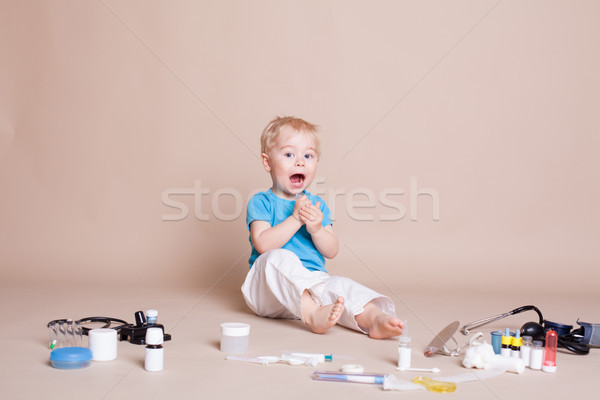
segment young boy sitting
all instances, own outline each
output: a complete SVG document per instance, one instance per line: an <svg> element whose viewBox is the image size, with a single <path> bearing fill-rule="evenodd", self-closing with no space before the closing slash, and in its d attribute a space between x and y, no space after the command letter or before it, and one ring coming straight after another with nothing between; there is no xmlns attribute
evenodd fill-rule
<svg viewBox="0 0 600 400"><path fill-rule="evenodd" d="M320 151L316 126L296 117L280 117L270 122L261 135L261 157L264 168L272 177L272 186L269 190L256 194L250 199L247 209L247 220L252 248L249 271L241 290L247 304L257 315L272 318L301 319L314 333L324 333L337 324L366 333L372 338L381 339L401 335L403 326L402 321L396 318L394 304L390 299L348 278L329 275L324 267L326 258L334 258L338 251L338 240L333 228L329 209L321 198L306 191L315 177Z"/></svg>

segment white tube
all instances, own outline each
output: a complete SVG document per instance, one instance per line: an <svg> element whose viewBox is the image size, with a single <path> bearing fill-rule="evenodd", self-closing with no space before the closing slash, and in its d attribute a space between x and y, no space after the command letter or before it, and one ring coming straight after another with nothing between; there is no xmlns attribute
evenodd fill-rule
<svg viewBox="0 0 600 400"><path fill-rule="evenodd" d="M519 358L506 357L499 355L494 355L494 360L493 360L491 368L520 374L525 371L525 365L523 360Z"/></svg>

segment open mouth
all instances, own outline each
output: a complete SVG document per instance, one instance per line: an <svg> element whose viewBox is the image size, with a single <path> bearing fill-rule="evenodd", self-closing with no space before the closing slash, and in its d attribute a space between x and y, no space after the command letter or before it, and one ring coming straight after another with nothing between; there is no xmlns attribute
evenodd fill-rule
<svg viewBox="0 0 600 400"><path fill-rule="evenodd" d="M295 174L290 177L290 182L295 186L302 186L303 182L304 182L305 176L302 174Z"/></svg>

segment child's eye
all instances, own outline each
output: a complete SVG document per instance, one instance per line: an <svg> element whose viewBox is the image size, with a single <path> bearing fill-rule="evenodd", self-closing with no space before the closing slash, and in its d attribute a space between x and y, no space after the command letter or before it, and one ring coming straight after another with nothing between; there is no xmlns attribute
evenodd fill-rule
<svg viewBox="0 0 600 400"><path fill-rule="evenodd" d="M293 154L289 152L288 152L284 154L284 157L288 158L293 157Z"/></svg>
<svg viewBox="0 0 600 400"><path fill-rule="evenodd" d="M312 154L305 154L304 157L306 159L310 159L314 157Z"/></svg>

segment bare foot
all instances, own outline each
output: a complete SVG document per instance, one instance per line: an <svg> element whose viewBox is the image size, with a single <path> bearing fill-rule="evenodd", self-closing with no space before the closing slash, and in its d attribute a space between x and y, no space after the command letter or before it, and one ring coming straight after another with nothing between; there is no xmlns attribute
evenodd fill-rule
<svg viewBox="0 0 600 400"><path fill-rule="evenodd" d="M311 299L312 303L305 303L305 296L303 296L303 310L304 320L307 326L315 333L320 334L324 333L332 327L335 326L341 317L344 309L344 297L339 297L335 303L325 306L319 306Z"/></svg>
<svg viewBox="0 0 600 400"><path fill-rule="evenodd" d="M376 339L383 339L398 336L402 334L403 322L399 319L390 316L385 314L380 314L375 318L371 327L369 331L369 337Z"/></svg>
<svg viewBox="0 0 600 400"><path fill-rule="evenodd" d="M371 338L378 339L384 339L400 335L402 334L403 322L399 319L384 313L376 306L371 301L365 305L362 313L357 315L355 318L360 327L368 331Z"/></svg>

